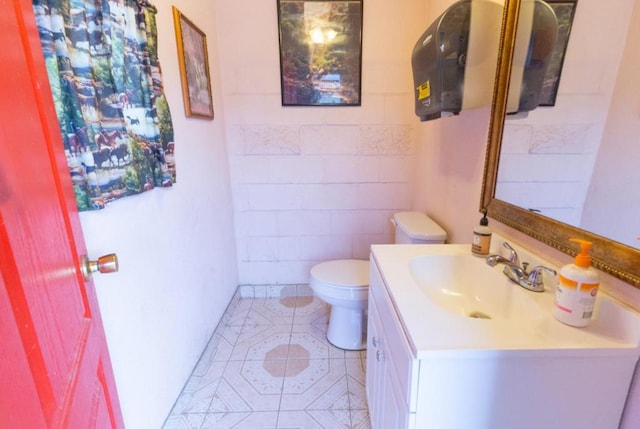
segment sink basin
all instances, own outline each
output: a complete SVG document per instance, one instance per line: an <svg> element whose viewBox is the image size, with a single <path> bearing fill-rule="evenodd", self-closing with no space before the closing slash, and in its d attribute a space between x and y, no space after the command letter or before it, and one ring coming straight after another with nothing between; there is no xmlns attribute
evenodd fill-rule
<svg viewBox="0 0 640 429"><path fill-rule="evenodd" d="M536 302L527 296L529 292L522 289L517 285L509 281L502 271L502 267L492 268L487 265L484 258L477 257L470 254L451 254L449 255L430 255L415 257L409 263L411 275L416 283L429 300L441 308L453 313L469 317L481 319L493 319L534 318L538 312Z"/></svg>
<svg viewBox="0 0 640 429"><path fill-rule="evenodd" d="M510 281L503 273L503 266L489 267L484 258L471 255L468 245L445 244L417 245L394 245L372 245L372 256L383 275L383 281L388 287L389 299L400 314L406 331L416 333L412 338L412 348L418 356L427 356L430 352L448 350L478 351L483 350L544 350L550 353L572 353L579 349L586 353L599 353L604 349L637 353L640 348L640 315L619 304L603 291L599 293L591 323L586 328L574 328L557 321L552 314L555 290L552 278L547 278L546 290L542 292L531 292ZM549 262L518 250L531 264L551 266Z"/></svg>

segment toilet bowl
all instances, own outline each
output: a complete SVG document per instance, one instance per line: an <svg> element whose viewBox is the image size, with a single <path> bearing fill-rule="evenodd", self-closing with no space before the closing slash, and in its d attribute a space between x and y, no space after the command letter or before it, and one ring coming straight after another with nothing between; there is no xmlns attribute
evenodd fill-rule
<svg viewBox="0 0 640 429"><path fill-rule="evenodd" d="M327 334L328 341L336 347L349 350L361 350L366 348L366 335L369 275L369 260L344 259L325 262L315 265L311 270L310 287L319 298L332 306Z"/></svg>
<svg viewBox="0 0 640 429"><path fill-rule="evenodd" d="M327 334L327 338L330 343L339 348L349 350L361 350L366 348L366 343L369 273L369 260L345 259L323 262L312 267L309 284L315 295L332 306ZM436 223L422 212L401 212L394 214L392 221L395 227L395 244L442 244L446 238L446 232Z"/></svg>

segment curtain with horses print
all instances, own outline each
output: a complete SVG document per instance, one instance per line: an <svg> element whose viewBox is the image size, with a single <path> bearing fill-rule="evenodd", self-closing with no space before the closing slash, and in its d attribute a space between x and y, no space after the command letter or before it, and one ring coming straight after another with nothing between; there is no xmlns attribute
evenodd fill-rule
<svg viewBox="0 0 640 429"><path fill-rule="evenodd" d="M156 8L144 0L32 0L55 105L79 210L102 209L109 201L159 187L169 187L175 182L173 128L169 108L163 92L161 73L157 53Z"/></svg>

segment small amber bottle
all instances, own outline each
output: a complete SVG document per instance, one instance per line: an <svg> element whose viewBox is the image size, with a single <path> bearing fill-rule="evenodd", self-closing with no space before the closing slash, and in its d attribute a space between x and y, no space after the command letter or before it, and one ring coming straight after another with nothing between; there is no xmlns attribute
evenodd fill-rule
<svg viewBox="0 0 640 429"><path fill-rule="evenodd" d="M488 224L487 214L486 209L482 209L483 216L480 221L478 226L475 227L473 231L473 238L472 245L471 249L473 254L483 256L489 255L492 233L492 232Z"/></svg>

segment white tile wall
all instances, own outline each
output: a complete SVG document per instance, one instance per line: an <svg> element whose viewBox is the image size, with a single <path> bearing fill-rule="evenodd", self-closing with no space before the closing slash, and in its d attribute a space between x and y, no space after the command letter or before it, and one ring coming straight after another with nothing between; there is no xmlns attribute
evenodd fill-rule
<svg viewBox="0 0 640 429"><path fill-rule="evenodd" d="M281 235L300 236L306 236L327 235L336 232L332 226L332 215L330 211L319 211L299 210L297 211L280 211L278 214L278 230Z"/></svg>
<svg viewBox="0 0 640 429"><path fill-rule="evenodd" d="M225 22L219 22L219 29L226 37L220 39L220 63L225 84L223 91L237 232L240 284L295 284L308 282L309 268L319 261L335 258L368 258L370 244L390 242L392 238L389 219L394 211L412 209L415 164L415 128L419 122L413 113L413 88L409 58L413 45L424 29L424 16L416 12L424 9L423 0L409 0L399 5L381 0L368 0L364 5L362 105L358 107L281 107L276 6L273 2L240 0L233 2L218 2L218 16L225 16ZM244 22L243 26L231 26L229 22Z"/></svg>

